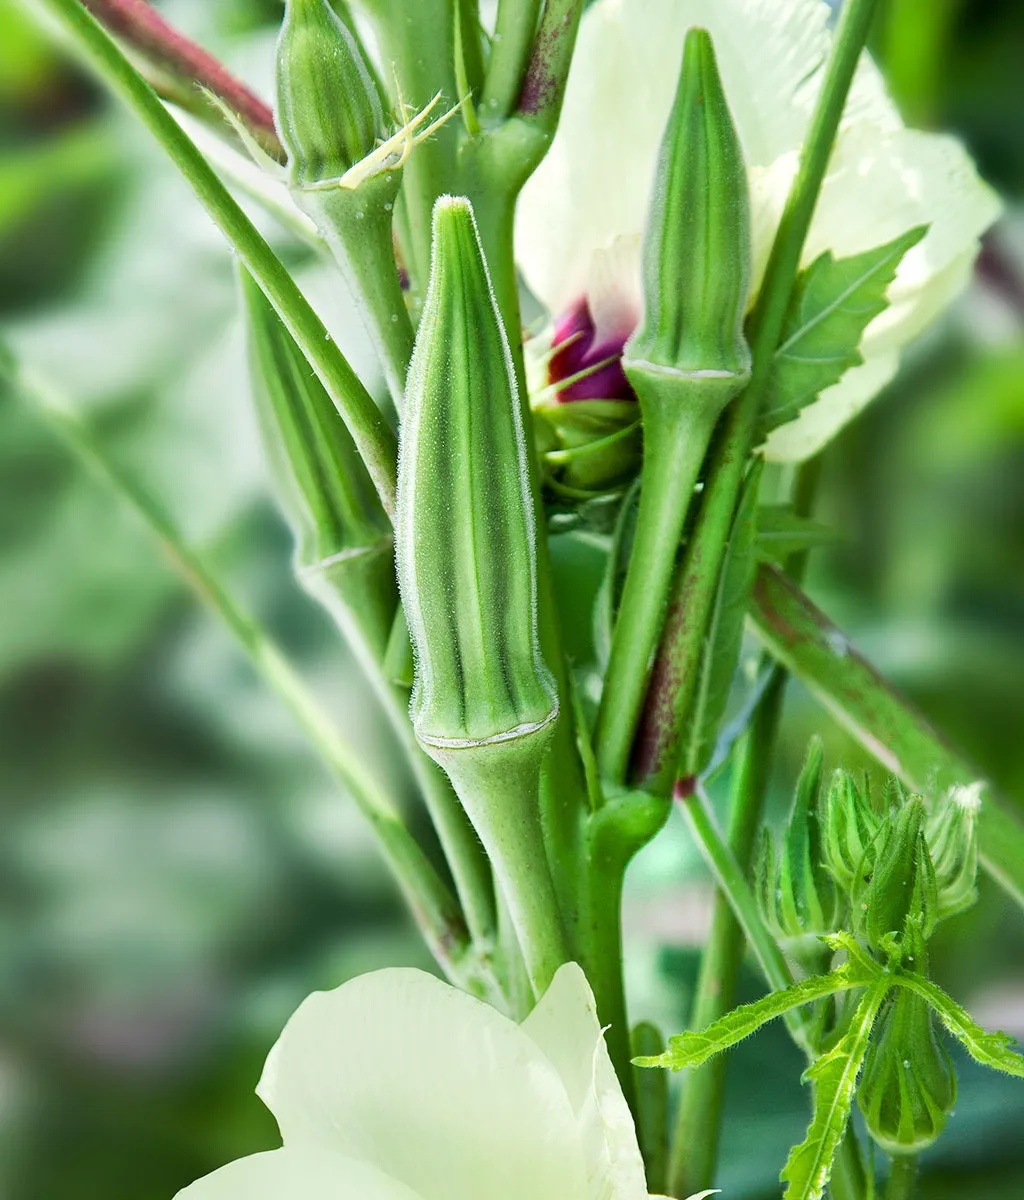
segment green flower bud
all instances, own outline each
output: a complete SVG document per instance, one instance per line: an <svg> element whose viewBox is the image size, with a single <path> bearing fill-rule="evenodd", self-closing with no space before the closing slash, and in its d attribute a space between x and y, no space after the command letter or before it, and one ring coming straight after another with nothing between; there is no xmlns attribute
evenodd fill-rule
<svg viewBox="0 0 1024 1200"><path fill-rule="evenodd" d="M938 899L937 920L941 921L971 907L977 899L976 883L978 860L977 814L980 808L980 784L969 787L955 787L938 804L927 823L926 836L935 870Z"/></svg>
<svg viewBox="0 0 1024 1200"><path fill-rule="evenodd" d="M857 1100L872 1138L890 1154L917 1154L932 1144L942 1132L956 1102L957 1084L955 1069L948 1053L938 1040L933 1017L928 1005L920 996L902 988L897 990L883 1011L867 1056L857 1092Z"/></svg>
<svg viewBox="0 0 1024 1200"><path fill-rule="evenodd" d="M841 889L850 894L854 889L855 881L871 873L881 822L870 803L866 785L863 791L859 789L851 773L839 767L833 774L823 807L823 856L828 869Z"/></svg>
<svg viewBox="0 0 1024 1200"><path fill-rule="evenodd" d="M625 349L624 366L645 410L652 397L659 404L702 406L720 412L749 378L750 354L742 329L749 296L751 258L748 183L740 144L721 82L711 38L705 29L691 29L687 35L680 81L659 153L657 175L643 248L644 319Z"/></svg>
<svg viewBox="0 0 1024 1200"><path fill-rule="evenodd" d="M937 911L937 896L935 872L924 834L926 811L922 798L914 797L900 810L888 818L880 836L880 843L870 876L855 879L853 895L856 924L874 950L887 952L892 936L902 940L909 919L917 925L924 940L929 938L934 929Z"/></svg>
<svg viewBox="0 0 1024 1200"><path fill-rule="evenodd" d="M776 868L770 837L766 832L759 872L759 894L766 921L779 937L792 942L790 949L811 971L821 969L827 952L818 939L835 930L838 913L838 896L833 882L823 864L817 809L823 762L823 748L819 738L812 741L799 779L793 808L784 837L780 858Z"/></svg>
<svg viewBox="0 0 1024 1200"><path fill-rule="evenodd" d="M368 156L387 135L384 109L370 65L358 41L327 0L288 0L277 49L277 126L287 152L292 183L300 188L338 179L355 164Z"/></svg>
<svg viewBox="0 0 1024 1200"><path fill-rule="evenodd" d="M420 738L436 747L508 741L549 724L557 709L553 679L542 658L538 636L535 523L525 436L509 348L493 294L469 201L443 196L435 205L433 269L408 380L400 457L396 529L399 575L416 662L413 718Z"/></svg>
<svg viewBox="0 0 1024 1200"><path fill-rule="evenodd" d="M257 416L274 489L295 536L297 574L304 587L324 605L350 639L353 648L379 662L385 649L397 601L390 526L360 455L340 415L303 354L253 279L245 272L240 278L248 322L251 375Z"/></svg>

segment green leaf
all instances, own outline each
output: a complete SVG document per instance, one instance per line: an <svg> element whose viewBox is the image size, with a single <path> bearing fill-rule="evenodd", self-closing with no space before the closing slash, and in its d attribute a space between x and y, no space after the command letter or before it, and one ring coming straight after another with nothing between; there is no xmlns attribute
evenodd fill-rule
<svg viewBox="0 0 1024 1200"><path fill-rule="evenodd" d="M858 1076L868 1049L870 1035L883 1000L893 984L891 978L879 978L860 1001L847 1031L834 1048L822 1056L808 1069L804 1077L814 1085L814 1112L805 1140L792 1150L779 1178L788 1184L783 1200L820 1200L831 1174L833 1160L847 1128Z"/></svg>
<svg viewBox="0 0 1024 1200"><path fill-rule="evenodd" d="M841 537L838 531L826 525L798 515L790 505L761 505L757 514L757 532L755 547L758 560L783 564L790 555L837 543Z"/></svg>
<svg viewBox="0 0 1024 1200"><path fill-rule="evenodd" d="M675 1070L698 1067L715 1055L729 1048L753 1033L764 1024L796 1008L834 994L873 983L881 977L883 968L869 960L852 960L826 975L812 977L733 1010L701 1031L688 1031L671 1038L666 1052L659 1056L636 1058L636 1065L648 1067L662 1067Z"/></svg>
<svg viewBox="0 0 1024 1200"><path fill-rule="evenodd" d="M970 1055L978 1062L993 1069L1024 1078L1024 1056L1010 1048L1014 1043L1014 1039L1002 1032L988 1032L978 1025L969 1014L938 986L919 974L908 972L894 975L894 983L916 993L928 1002L948 1031L961 1042Z"/></svg>
<svg viewBox="0 0 1024 1200"><path fill-rule="evenodd" d="M886 293L906 252L924 237L928 226L917 226L888 243L855 256L837 260L828 250L800 273L788 309L763 408L761 436L791 420L823 390L838 382L848 369L862 363L859 345L867 325L887 307Z"/></svg>
<svg viewBox="0 0 1024 1200"><path fill-rule="evenodd" d="M726 710L732 683L741 650L744 622L757 565L754 547L758 526L757 500L761 475L760 465L755 465L747 479L733 523L701 656L699 680L682 761L682 775L701 775L712 758L721 722Z"/></svg>

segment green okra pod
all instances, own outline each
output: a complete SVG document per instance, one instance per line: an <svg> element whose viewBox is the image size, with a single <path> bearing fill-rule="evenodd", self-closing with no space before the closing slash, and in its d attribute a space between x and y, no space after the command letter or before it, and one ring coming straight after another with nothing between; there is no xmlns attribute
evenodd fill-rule
<svg viewBox="0 0 1024 1200"><path fill-rule="evenodd" d="M750 356L742 327L749 296L751 259L748 182L739 141L722 85L710 36L705 30L691 29L687 35L678 88L659 152L657 175L643 243L643 321L624 349L623 366L640 402L643 431L643 461L637 531L611 650L596 738L600 766L615 783L625 781L655 651L661 634L678 548L692 497L715 425L723 409L749 380Z"/></svg>
<svg viewBox="0 0 1024 1200"><path fill-rule="evenodd" d="M408 381L400 447L396 539L399 580L414 653L413 723L422 747L446 770L490 857L516 927L533 986L542 990L564 955L563 937L542 837L538 798L539 770L559 708L554 680L543 658L538 635L537 533L530 487L528 451L508 342L496 304L469 200L445 196L436 201L433 217L433 263Z"/></svg>
<svg viewBox="0 0 1024 1200"><path fill-rule="evenodd" d="M277 121L281 139L288 153L288 176L292 196L324 238L362 309L393 399L399 405L414 334L401 288L393 241L393 216L402 176L402 161L417 136L415 128L420 118L396 134L383 103L371 63L354 30L341 19L327 0L289 0L277 48Z"/></svg>
<svg viewBox="0 0 1024 1200"><path fill-rule="evenodd" d="M252 382L258 420L274 489L296 538L296 573L304 588L330 612L359 658L372 670L383 656L397 604L390 526L366 469L342 418L303 354L253 279L242 271L241 286L247 315Z"/></svg>

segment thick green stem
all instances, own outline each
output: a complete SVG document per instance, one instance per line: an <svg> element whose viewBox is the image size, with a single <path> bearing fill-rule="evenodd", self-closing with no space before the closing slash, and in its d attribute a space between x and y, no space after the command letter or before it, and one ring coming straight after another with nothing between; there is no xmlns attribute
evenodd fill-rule
<svg viewBox="0 0 1024 1200"><path fill-rule="evenodd" d="M534 42L542 0L499 0L491 56L481 100L481 110L485 121L494 117L505 119L516 107Z"/></svg>
<svg viewBox="0 0 1024 1200"><path fill-rule="evenodd" d="M916 1156L910 1155L897 1155L892 1158L892 1167L885 1193L885 1200L910 1200L914 1193L918 1170L918 1164Z"/></svg>
<svg viewBox="0 0 1024 1200"><path fill-rule="evenodd" d="M673 1141L670 1179L673 1196L683 1197L711 1186L717 1161L724 1108L727 1057L719 1055L685 1078ZM733 783L730 813L729 844L741 868L749 877L758 831L762 821L768 779L782 713L787 673L777 665L771 674L738 755ZM711 931L702 958L690 1028L702 1029L735 1006L745 941L726 896L720 892L716 895ZM797 516L809 517L812 513L823 461L820 456L800 466L794 487L793 504ZM805 550L787 558L786 567L797 579L803 576L808 556Z"/></svg>
<svg viewBox="0 0 1024 1200"><path fill-rule="evenodd" d="M149 527L199 595L222 620L248 656L255 670L287 707L332 774L351 795L373 831L430 948L451 978L479 994L490 994L492 989L474 959L459 907L388 799L385 789L363 763L361 754L344 743L310 691L259 623L232 598L200 554L186 544L178 528L157 500L109 455L103 445L77 416L54 401L41 385L21 377L17 384L76 454L93 466Z"/></svg>
<svg viewBox="0 0 1024 1200"><path fill-rule="evenodd" d="M45 0L45 7L54 13L96 75L122 97L169 155L280 316L336 404L362 456L386 512L393 513L396 481L397 441L370 396L283 265L179 125L106 32L76 0Z"/></svg>
<svg viewBox="0 0 1024 1200"><path fill-rule="evenodd" d="M724 1105L727 1056L722 1055L686 1074L671 1149L669 1185L672 1196L685 1197L712 1185L717 1162ZM743 873L749 872L762 815L763 800L784 693L785 674L776 668L758 706L739 755L733 787L729 835L729 845ZM725 892L717 892L709 938L703 954L689 1027L701 1030L735 1006L741 967L746 941Z"/></svg>
<svg viewBox="0 0 1024 1200"><path fill-rule="evenodd" d="M364 324L374 344L394 406L400 413L414 338L414 332L402 289L395 258L393 238L393 206L397 190L394 180L383 177L364 181L357 189L293 189L293 196L300 208L312 218L339 265L361 310Z"/></svg>
<svg viewBox="0 0 1024 1200"><path fill-rule="evenodd" d="M849 640L805 595L774 568L764 565L759 571L752 597L751 620L757 633L774 657L811 690L838 723L850 732L883 766L897 775L913 790L935 794L953 787L982 787L983 801L979 815L980 860L987 871L1017 902L1024 906L1024 822L1016 810L986 785L972 765L943 743L925 720L851 647Z"/></svg>
<svg viewBox="0 0 1024 1200"><path fill-rule="evenodd" d="M432 754L445 769L486 850L518 939L535 998L540 998L560 966L569 960L561 917L546 854L538 808L539 763L544 751L545 731L535 731L520 738L454 747L429 747Z"/></svg>
<svg viewBox="0 0 1024 1200"><path fill-rule="evenodd" d="M644 451L639 509L632 551L618 612L595 732L597 757L603 776L615 784L626 783L635 734L644 702L652 659L660 637L684 524L701 467L720 410L697 402L693 405L680 404L667 412L661 406L644 408Z"/></svg>
<svg viewBox="0 0 1024 1200"><path fill-rule="evenodd" d="M750 385L730 407L714 453L698 520L676 582L654 671L641 739L651 750L649 757L661 787L666 773L673 775L692 702L705 631L762 404L803 249L853 77L878 0L848 0L842 10L831 54L795 179L772 248L763 283L749 326L753 360Z"/></svg>

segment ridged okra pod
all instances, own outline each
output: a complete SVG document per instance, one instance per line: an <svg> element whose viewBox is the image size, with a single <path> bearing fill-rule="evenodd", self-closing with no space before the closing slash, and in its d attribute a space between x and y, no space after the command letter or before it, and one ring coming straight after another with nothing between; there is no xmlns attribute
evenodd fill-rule
<svg viewBox="0 0 1024 1200"><path fill-rule="evenodd" d="M252 385L259 426L275 492L295 537L295 571L304 588L327 609L372 677L385 651L398 600L392 560L392 539L389 523L356 447L334 404L257 284L243 271L241 284L248 322Z"/></svg>
<svg viewBox="0 0 1024 1200"><path fill-rule="evenodd" d="M399 580L414 653L413 723L422 747L446 770L490 857L519 938L533 987L541 992L564 957L564 940L542 836L538 797L540 767L558 711L555 684L539 644L537 606L537 535L528 474L528 449L508 342L495 301L470 202L462 198L440 197L433 211L433 265L409 376L400 446L396 538Z"/></svg>
<svg viewBox="0 0 1024 1200"><path fill-rule="evenodd" d="M657 175L643 243L643 321L625 348L623 366L640 402L644 442L640 505L635 540L614 634L597 732L599 764L614 782L624 782L653 658L660 636L677 554L690 503L716 422L724 408L749 379L750 354L741 329L749 295L750 247L748 184L740 144L724 93L710 36L705 30L691 29L687 35L679 84L659 153Z"/></svg>
<svg viewBox="0 0 1024 1200"><path fill-rule="evenodd" d="M494 935L493 889L488 867L474 833L438 767L423 755L410 731L402 690L391 683L382 669L398 606L391 528L361 458L340 415L302 353L254 281L243 272L242 287L248 317L253 384L258 419L276 493L296 539L295 568L300 583L332 616L374 688L406 752L451 870L471 933L482 942Z"/></svg>
<svg viewBox="0 0 1024 1200"><path fill-rule="evenodd" d="M409 128L407 140L392 143L394 134L371 63L353 28L340 18L328 0L289 0L277 48L277 125L288 156L289 185L294 200L313 221L334 256L361 308L393 399L399 406L414 336L401 288L393 243L393 216L401 179L401 160L416 134Z"/></svg>

